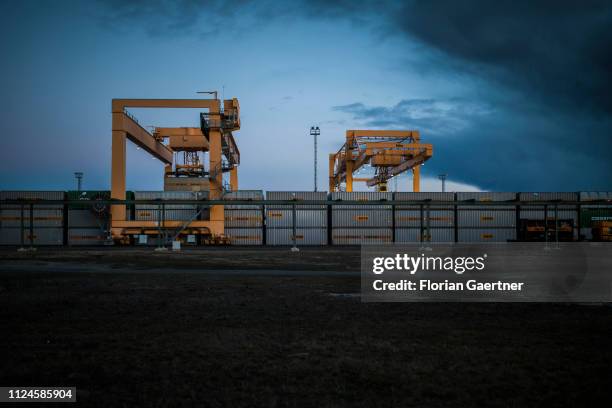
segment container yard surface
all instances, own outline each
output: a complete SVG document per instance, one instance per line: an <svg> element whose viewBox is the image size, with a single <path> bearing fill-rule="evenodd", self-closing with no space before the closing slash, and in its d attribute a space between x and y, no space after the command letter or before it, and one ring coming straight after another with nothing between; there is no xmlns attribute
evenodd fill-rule
<svg viewBox="0 0 612 408"><path fill-rule="evenodd" d="M32 253L20 253L13 249L0 249L0 314L4 330L0 342L2 365L0 383L54 384L58 381L77 387L77 401L83 406L313 406L312 395L317 395L316 406L559 406L610 405L609 381L612 373L612 308L607 305L534 304L360 303L359 248L303 248L295 254L284 248L211 248L162 253L150 249L126 248L39 249Z"/></svg>

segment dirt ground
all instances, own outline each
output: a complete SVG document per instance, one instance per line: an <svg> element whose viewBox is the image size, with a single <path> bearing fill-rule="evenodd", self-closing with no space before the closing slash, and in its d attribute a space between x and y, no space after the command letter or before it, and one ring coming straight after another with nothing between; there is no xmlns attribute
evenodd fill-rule
<svg viewBox="0 0 612 408"><path fill-rule="evenodd" d="M0 385L27 385L77 386L78 405L91 406L324 407L387 406L575 406L592 405L605 406L612 402L612 308L606 305L409 303L387 304L361 304L359 297L359 250L344 248L304 250L296 254L284 249L215 249L172 254L142 250L40 250L35 253L18 253L13 249L0 251L0 313L2 324Z"/></svg>

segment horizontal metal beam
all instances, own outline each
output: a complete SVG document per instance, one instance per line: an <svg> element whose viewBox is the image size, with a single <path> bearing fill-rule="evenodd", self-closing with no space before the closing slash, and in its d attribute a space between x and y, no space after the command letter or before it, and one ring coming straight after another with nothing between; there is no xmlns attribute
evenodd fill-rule
<svg viewBox="0 0 612 408"><path fill-rule="evenodd" d="M387 137L408 138L412 138L416 140L420 140L419 131L411 130L347 130L346 135L347 139L358 137Z"/></svg>
<svg viewBox="0 0 612 408"><path fill-rule="evenodd" d="M130 117L123 112L119 113L113 113L113 131L119 131L126 132L127 138L156 158L167 164L172 164L173 158L173 151L160 142L150 133Z"/></svg>
<svg viewBox="0 0 612 408"><path fill-rule="evenodd" d="M197 108L208 109L212 113L218 113L220 110L220 100L216 99L112 99L112 113L118 113L123 112L125 108L133 107L134 108Z"/></svg>

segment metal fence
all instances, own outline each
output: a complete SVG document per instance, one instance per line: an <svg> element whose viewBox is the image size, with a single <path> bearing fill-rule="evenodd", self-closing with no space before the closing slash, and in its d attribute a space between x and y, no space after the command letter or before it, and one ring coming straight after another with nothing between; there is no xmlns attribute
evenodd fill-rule
<svg viewBox="0 0 612 408"><path fill-rule="evenodd" d="M43 245L102 245L112 243L109 236L109 211L100 211L101 207L125 204L129 220L148 220L147 212L152 212L151 219L160 220L161 232L164 220L174 220L205 219L199 210L216 204L225 206L225 236L235 245L352 245L402 242L499 242L532 240L551 241L580 241L593 239L592 229L599 221L612 221L612 192L552 193L355 193L267 192L265 196L261 191L237 192L224 196L222 200L210 200L204 195L152 192L132 194L129 200L91 199L77 199L63 192L29 192L1 191L0 196L0 245L38 246ZM181 238L187 244L198 245L193 236ZM134 235L134 243L148 241Z"/></svg>

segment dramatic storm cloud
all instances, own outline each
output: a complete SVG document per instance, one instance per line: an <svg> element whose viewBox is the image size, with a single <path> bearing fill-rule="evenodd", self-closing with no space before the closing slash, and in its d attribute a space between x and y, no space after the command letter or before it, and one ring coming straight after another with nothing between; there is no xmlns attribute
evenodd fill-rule
<svg viewBox="0 0 612 408"><path fill-rule="evenodd" d="M346 128L419 129L424 140L434 144L434 156L422 170L428 188L436 188L436 174L448 172L452 188L503 190L612 190L612 97L609 90L612 67L612 6L606 1L565 2L455 1L240 1L100 0L93 2L4 2L0 8L0 51L9 58L0 68L3 93L1 131L8 138L2 156L1 188L71 188L73 171L84 171L86 188L108 189L110 154L110 99L117 97L193 97L195 91L216 89L226 97L240 98L243 128L236 135L242 155L240 177L242 189L312 189L312 139L307 135L310 125L320 125L319 156L319 186L326 186L326 156L341 146ZM162 165L131 146L128 155L128 189L161 189ZM154 113L145 110L133 112L144 125L196 125L196 115L173 112ZM410 188L407 176L397 183L400 190Z"/></svg>

